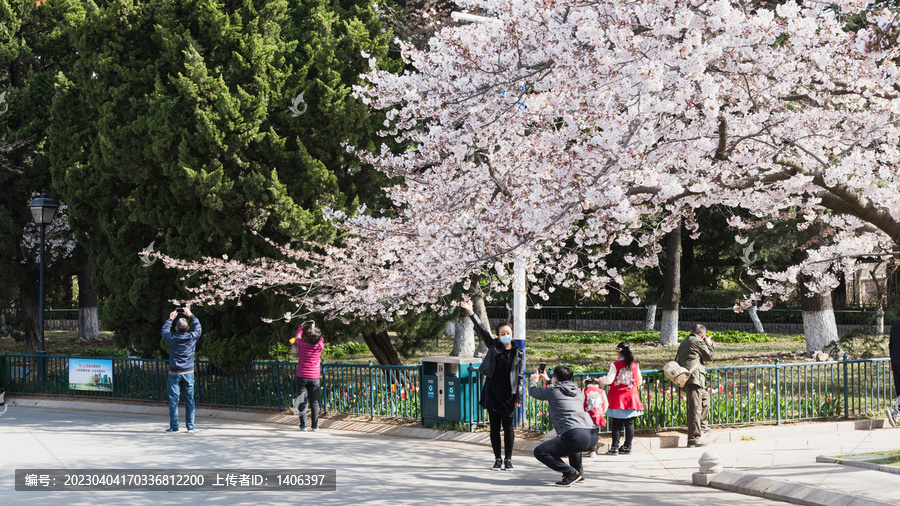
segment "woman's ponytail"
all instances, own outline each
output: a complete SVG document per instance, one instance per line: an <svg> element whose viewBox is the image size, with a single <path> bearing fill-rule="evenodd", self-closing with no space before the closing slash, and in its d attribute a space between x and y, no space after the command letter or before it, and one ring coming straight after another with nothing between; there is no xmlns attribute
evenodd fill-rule
<svg viewBox="0 0 900 506"><path fill-rule="evenodd" d="M626 342L620 342L616 347L616 351L622 354L626 366L630 367L633 362L634 364L634 356L629 344Z"/></svg>

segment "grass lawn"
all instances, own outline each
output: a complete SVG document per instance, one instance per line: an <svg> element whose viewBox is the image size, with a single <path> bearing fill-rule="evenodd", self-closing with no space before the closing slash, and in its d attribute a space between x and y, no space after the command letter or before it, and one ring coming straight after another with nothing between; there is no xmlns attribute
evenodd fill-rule
<svg viewBox="0 0 900 506"><path fill-rule="evenodd" d="M890 450L886 451L846 455L838 456L837 458L881 465L886 465L896 467L900 467L900 450Z"/></svg>
<svg viewBox="0 0 900 506"><path fill-rule="evenodd" d="M583 366L588 371L605 371L615 359L615 343L588 344L549 342L542 338L553 336L578 335L591 334L590 332L557 330L530 330L527 335L526 344L526 360L528 369L532 369L540 362L554 365L561 363ZM805 341L794 335L784 335L770 334L779 341L760 343L717 343L715 361L710 365L744 365L773 363L777 357L782 362L806 361L802 356L795 356L806 352ZM653 343L639 343L631 345L635 356L643 369L659 369L667 362L674 359L677 347L663 347ZM442 339L436 342L431 340L425 349L420 350L422 356L446 355L450 353L453 344L452 339ZM354 357L343 357L340 361L348 363L365 362L371 357ZM403 362L413 364L418 363L418 356ZM622 331L622 337L626 339L629 333Z"/></svg>
<svg viewBox="0 0 900 506"><path fill-rule="evenodd" d="M100 340L96 341L82 341L78 340L78 331L45 331L45 349L49 355L77 355L89 349L114 349L115 345L112 339L114 333L107 331L100 331ZM0 338L0 353L24 353L25 349L25 341L16 341L11 338Z"/></svg>

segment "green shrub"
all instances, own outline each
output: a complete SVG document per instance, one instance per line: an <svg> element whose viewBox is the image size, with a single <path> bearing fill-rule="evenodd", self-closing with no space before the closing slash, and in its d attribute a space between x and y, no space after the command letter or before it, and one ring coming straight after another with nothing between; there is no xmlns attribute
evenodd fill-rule
<svg viewBox="0 0 900 506"><path fill-rule="evenodd" d="M79 353L79 356L94 357L108 357L127 358L128 354L126 350L119 348L88 348Z"/></svg>
<svg viewBox="0 0 900 506"><path fill-rule="evenodd" d="M869 329L861 328L856 328L850 332L839 337L838 343L841 350L853 356L861 358L870 358L889 355L888 344L888 338L884 335L876 334ZM826 350L830 355L836 359L840 359L841 355L838 352L837 346L833 346L834 349Z"/></svg>
<svg viewBox="0 0 900 506"><path fill-rule="evenodd" d="M323 355L330 358L340 358L345 357L346 353L342 345L335 345L325 344L323 351Z"/></svg>
<svg viewBox="0 0 900 506"><path fill-rule="evenodd" d="M730 330L718 332L709 331L708 334L714 341L726 343L748 343L771 342L777 341L779 339L764 334L760 334L737 331ZM680 339L682 333L679 332ZM687 333L684 333L686 338Z"/></svg>
<svg viewBox="0 0 900 506"><path fill-rule="evenodd" d="M349 355L357 355L366 353L370 352L369 351L368 345L354 342L349 342L342 345L345 352Z"/></svg>

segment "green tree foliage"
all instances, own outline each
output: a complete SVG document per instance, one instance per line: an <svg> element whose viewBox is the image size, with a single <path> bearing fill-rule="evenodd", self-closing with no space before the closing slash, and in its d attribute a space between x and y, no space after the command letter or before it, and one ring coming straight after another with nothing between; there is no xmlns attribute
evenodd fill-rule
<svg viewBox="0 0 900 506"><path fill-rule="evenodd" d="M373 198L382 184L348 155L342 142L361 147L374 146L378 119L369 118L366 106L351 96L351 87L368 63L361 51L383 58L386 54L388 34L383 34L370 2L283 1L149 0L87 3L68 17L72 47L78 56L74 70L58 79L53 110L52 151L54 179L79 219L77 226L91 239L88 248L97 266L99 287L106 300L102 314L105 328L115 331L118 343L150 356L159 350L159 327L172 306L167 300L182 298L187 281L157 264L145 268L137 253L152 242L168 255L187 259L222 255L242 259L273 254L255 233L280 241L296 237L325 242L336 240L334 229L323 220L322 207L347 208ZM229 307L195 309L205 328L200 350L222 367L231 370L264 353L268 346L290 333L291 325L264 325L259 316L277 317L289 310L275 294L261 294ZM289 109L302 91L303 99L298 117Z"/></svg>
<svg viewBox="0 0 900 506"><path fill-rule="evenodd" d="M0 265L0 307L17 307L18 313L13 335L26 337L26 351L33 352L37 350L38 266L34 253L22 249L23 228L32 221L27 205L33 196L43 190L52 196L59 198L51 184L49 161L46 155L47 133L55 86L60 72L71 68L75 58L66 38L65 15L77 10L77 2L66 0L53 0L37 3L33 0L0 0L0 188L0 238ZM59 286L59 282L72 272L71 265L61 266L57 264L57 268L47 269L47 287ZM8 305L14 299L16 304Z"/></svg>

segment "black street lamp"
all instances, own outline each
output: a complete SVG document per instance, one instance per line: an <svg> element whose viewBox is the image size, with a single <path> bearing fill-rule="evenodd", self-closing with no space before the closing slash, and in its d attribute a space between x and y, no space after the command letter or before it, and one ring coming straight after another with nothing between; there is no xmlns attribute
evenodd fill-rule
<svg viewBox="0 0 900 506"><path fill-rule="evenodd" d="M33 220L35 224L40 226L40 285L39 308L39 329L40 337L38 354L43 355L46 353L44 343L44 273L45 257L44 253L45 249L45 229L52 221L59 206L56 201L48 197L42 192L40 196L33 199L28 206L32 214Z"/></svg>

